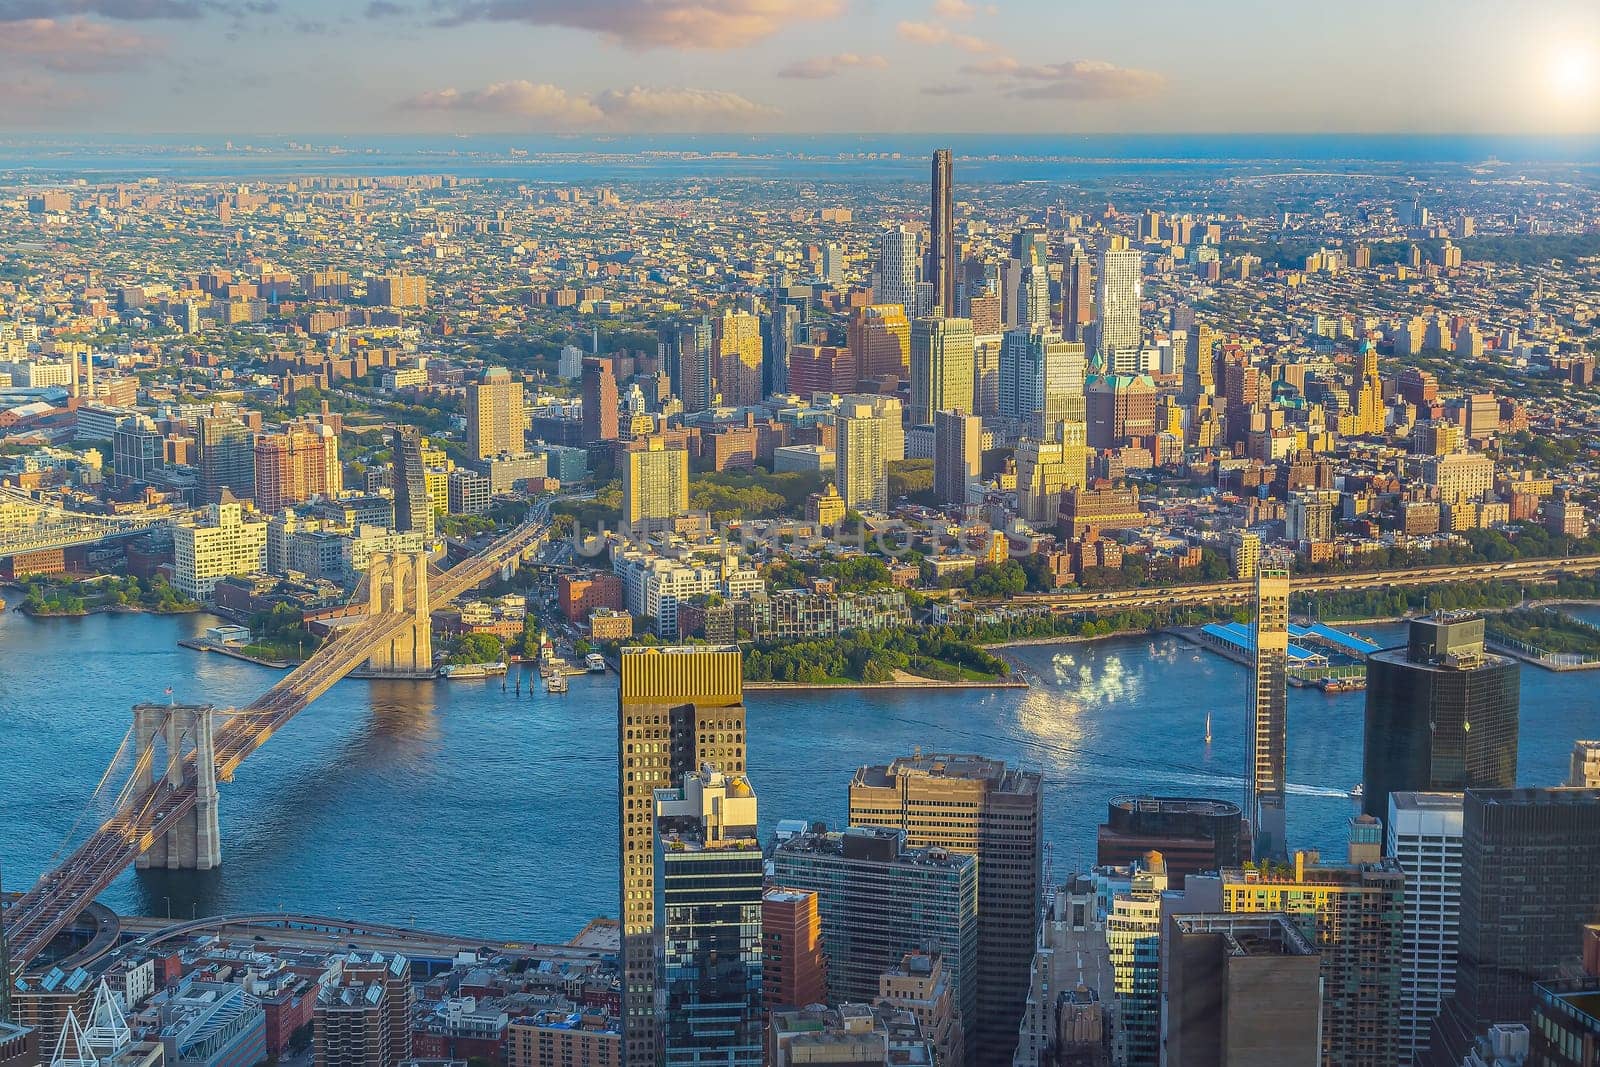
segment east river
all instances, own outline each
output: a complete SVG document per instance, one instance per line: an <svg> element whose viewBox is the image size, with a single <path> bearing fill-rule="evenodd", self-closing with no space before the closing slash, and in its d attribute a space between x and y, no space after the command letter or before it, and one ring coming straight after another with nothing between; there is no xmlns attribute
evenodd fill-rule
<svg viewBox="0 0 1600 1067"><path fill-rule="evenodd" d="M249 760L221 791L223 867L215 872L129 871L102 898L118 912L177 916L276 909L364 918L495 938L566 940L591 916L616 914L615 675L574 678L568 695L502 692L500 681L341 682ZM1056 877L1093 862L1095 831L1111 795L1134 791L1240 799L1246 669L1165 635L1019 648L1010 652L1038 682L1029 690L748 693L749 764L766 834L779 818L841 821L853 768L913 750L982 752L1044 772L1046 829ZM229 706L252 700L279 678L277 671L176 646L215 621L208 616L105 615L37 621L9 610L0 615L0 871L9 890L32 883L69 837L75 842L106 813L84 807L125 735L133 703L166 699ZM1295 689L1289 701L1290 843L1340 855L1346 821L1357 806L1346 794L1360 780L1363 693L1335 696ZM1600 735L1600 673L1554 674L1523 665L1519 782L1559 784L1575 737ZM1399 643L1398 626L1359 626L1383 644ZM1206 712L1213 717L1213 744L1204 743Z"/></svg>

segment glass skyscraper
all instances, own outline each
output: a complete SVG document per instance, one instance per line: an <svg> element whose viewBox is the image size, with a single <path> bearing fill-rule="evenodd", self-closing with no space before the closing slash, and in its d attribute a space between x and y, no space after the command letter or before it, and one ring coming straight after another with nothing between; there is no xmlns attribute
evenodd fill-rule
<svg viewBox="0 0 1600 1067"><path fill-rule="evenodd" d="M1508 788L1516 784L1520 669L1516 661L1484 651L1484 618L1471 614L1440 615L1411 621L1407 646L1374 653L1368 658L1363 773L1363 811L1380 819L1388 816L1388 797L1395 792L1458 791L1469 788Z"/></svg>
<svg viewBox="0 0 1600 1067"><path fill-rule="evenodd" d="M709 766L685 776L681 788L656 790L655 909L657 969L657 1020L662 1060L669 1067L715 1064L725 1067L760 1067L763 1058L762 943L763 852L756 837L756 796L743 775L726 775Z"/></svg>

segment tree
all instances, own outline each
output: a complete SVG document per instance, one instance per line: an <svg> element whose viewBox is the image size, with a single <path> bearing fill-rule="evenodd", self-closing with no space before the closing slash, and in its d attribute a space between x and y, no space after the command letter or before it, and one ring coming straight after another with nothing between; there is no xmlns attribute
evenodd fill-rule
<svg viewBox="0 0 1600 1067"><path fill-rule="evenodd" d="M485 633L470 633L462 636L457 643L457 651L450 658L451 664L466 664L491 663L500 661L503 654L503 643L497 635Z"/></svg>

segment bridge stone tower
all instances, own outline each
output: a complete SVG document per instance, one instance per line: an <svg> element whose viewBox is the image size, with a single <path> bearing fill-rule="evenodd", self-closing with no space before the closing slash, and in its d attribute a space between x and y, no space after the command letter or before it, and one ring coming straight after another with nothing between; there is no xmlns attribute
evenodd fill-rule
<svg viewBox="0 0 1600 1067"><path fill-rule="evenodd" d="M376 673L415 677L431 675L433 671L428 581L429 556L425 551L372 553L368 568L369 598L369 617L387 613L411 615L411 625L372 656L368 663L369 670Z"/></svg>
<svg viewBox="0 0 1600 1067"><path fill-rule="evenodd" d="M196 805L173 825L165 835L153 839L137 858L136 867L207 870L221 866L217 784L215 769L213 706L142 704L134 707L136 773L140 787L156 784L158 760L163 783L175 789L186 784L186 774L194 774ZM193 768L186 767L186 757L192 746Z"/></svg>

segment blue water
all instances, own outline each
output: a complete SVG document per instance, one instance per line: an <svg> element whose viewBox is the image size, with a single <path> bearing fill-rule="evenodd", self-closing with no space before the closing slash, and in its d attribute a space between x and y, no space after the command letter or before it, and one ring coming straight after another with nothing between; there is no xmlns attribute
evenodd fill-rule
<svg viewBox="0 0 1600 1067"><path fill-rule="evenodd" d="M231 137L209 134L146 137L70 135L0 137L0 171L46 179L81 177L106 180L152 175L191 178L265 178L293 174L401 174L432 173L556 182L738 178L841 181L926 181L930 150L946 145L956 152L962 182L1056 181L1084 176L1179 171L1226 172L1242 168L1296 169L1314 163L1319 170L1390 168L1427 164L1478 164L1490 160L1519 165L1600 163L1600 136L1184 134L1172 135L927 136L877 134L566 137L550 135L280 135ZM712 153L732 153L731 158L703 158Z"/></svg>
<svg viewBox="0 0 1600 1067"><path fill-rule="evenodd" d="M503 695L497 681L441 683L342 682L248 761L222 793L224 866L216 872L128 872L104 898L119 911L173 916L276 907L362 917L493 937L566 939L589 917L616 912L615 677L576 678L567 697ZM749 763L766 830L779 818L842 819L851 771L913 749L977 751L1044 771L1046 832L1056 876L1092 862L1096 827L1115 793L1145 791L1238 798L1242 788L1245 670L1171 637L1023 648L1014 653L1042 682L1028 691L749 694ZM212 623L204 616L32 620L13 612L0 615L0 864L9 888L30 882L48 866L125 733L135 701L160 701L169 685L178 701L242 704L272 684L277 672L176 647L175 641ZM1345 822L1356 808L1344 793L1360 779L1362 694L1335 696L1292 690L1289 755L1291 844L1341 854ZM1572 740L1597 732L1593 676L1524 669L1520 778L1530 785L1563 779ZM1381 642L1395 643L1397 627L1360 627ZM1213 745L1203 741L1206 711L1213 712Z"/></svg>

